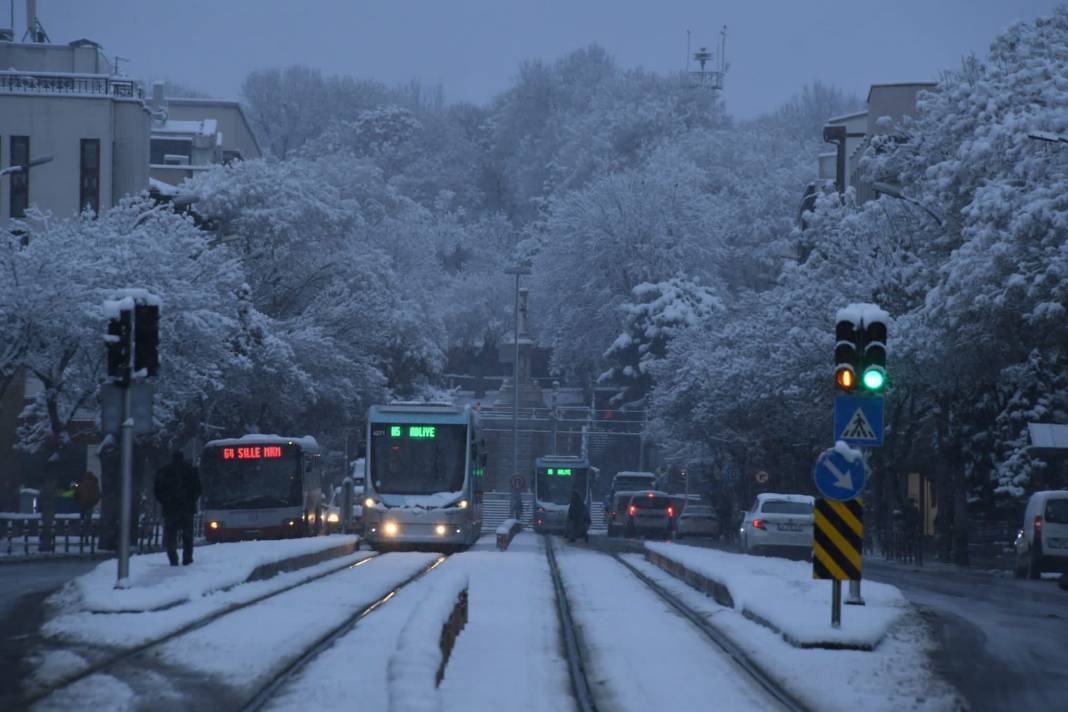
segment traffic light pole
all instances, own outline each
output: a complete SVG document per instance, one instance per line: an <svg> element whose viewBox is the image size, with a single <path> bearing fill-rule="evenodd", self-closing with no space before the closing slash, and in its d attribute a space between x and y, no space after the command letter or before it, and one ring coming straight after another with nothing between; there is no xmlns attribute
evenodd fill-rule
<svg viewBox="0 0 1068 712"><path fill-rule="evenodd" d="M123 382L123 402L121 432L121 502L118 569L116 588L125 588L129 581L129 558L132 499L132 459L133 437L133 420L131 412L131 392L129 382Z"/></svg>

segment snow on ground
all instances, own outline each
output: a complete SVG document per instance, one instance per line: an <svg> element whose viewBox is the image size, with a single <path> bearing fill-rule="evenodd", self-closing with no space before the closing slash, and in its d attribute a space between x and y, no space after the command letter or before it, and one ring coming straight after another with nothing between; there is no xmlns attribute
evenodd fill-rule
<svg viewBox="0 0 1068 712"><path fill-rule="evenodd" d="M387 661L395 649L401 632L442 576L456 571L469 577L469 619L455 643L436 702L445 710L495 710L551 712L572 707L567 670L560 656L558 631L547 565L536 536L521 533L507 552L495 551L493 537L483 537L470 551L451 556L444 564L407 588L362 621L355 629L315 660L272 701L271 709L286 710L311 704L329 709L349 708L356 699L363 710L388 710Z"/></svg>
<svg viewBox="0 0 1068 712"><path fill-rule="evenodd" d="M538 535L523 531L514 538L507 551L496 551L492 538L486 537L471 551L448 563L463 566L469 575L469 621L457 640L440 689L446 710L508 710L512 712L548 712L571 709L573 704L567 668L562 655L553 588L545 554Z"/></svg>
<svg viewBox="0 0 1068 712"><path fill-rule="evenodd" d="M599 709L642 712L661 709L702 710L712 707L727 710L762 710L775 708L775 702L742 674L737 666L690 623L678 615L631 573L608 555L568 546L557 546L557 556L571 608L587 658L586 673Z"/></svg>
<svg viewBox="0 0 1068 712"><path fill-rule="evenodd" d="M314 553L356 541L357 537L346 534L285 540L236 542L197 547L194 552L195 563L189 566L170 567L165 552L130 556L129 586L123 589L115 589L116 565L114 561L103 562L91 572L71 582L81 609L101 613L160 609L192 600L213 592L245 582L256 568L290 558Z"/></svg>
<svg viewBox="0 0 1068 712"><path fill-rule="evenodd" d="M861 587L866 606L842 606L842 627L834 630L830 623L831 582L812 579L812 564L771 557L760 557L668 543L646 542L646 548L681 564L726 586L738 611L751 613L780 630L787 639L797 644L837 643L873 647L886 635L892 625L911 612L899 589L889 585L864 581Z"/></svg>
<svg viewBox="0 0 1068 712"><path fill-rule="evenodd" d="M673 593L743 648L751 658L806 706L822 712L894 712L905 709L932 712L964 709L956 691L932 674L928 658L935 645L928 631L917 616L905 616L896 623L874 651L803 649L792 646L771 630L745 618L740 612L719 605L713 600L637 555L631 554L623 557ZM781 601L787 597L780 591Z"/></svg>
<svg viewBox="0 0 1068 712"><path fill-rule="evenodd" d="M349 556L330 560L307 568L281 574L268 580L244 584L228 590L206 595L185 604L158 611L109 614L99 614L77 609L77 592L70 586L49 598L49 605L59 612L45 622L40 631L46 640L42 648L34 652L27 664L34 670L29 684L35 688L47 687L86 667L103 653L102 649L131 648L159 638L213 613L311 578L331 570L352 565L375 555L371 552L358 552ZM80 643L89 646L77 655L66 649L52 649L53 645L73 646Z"/></svg>
<svg viewBox="0 0 1068 712"><path fill-rule="evenodd" d="M121 664L113 674L122 678L123 683L140 692L139 703L158 700L161 695L182 695L182 708L228 707L245 698L284 668L298 655L348 617L435 559L435 554L399 553L378 556L360 565L302 586L221 618L206 627L181 636L154 650L151 656L142 655ZM108 697L96 697L93 691L103 675L93 675L44 700L42 709L59 708L76 699L78 708L111 708ZM213 690L226 690L227 699L212 695ZM167 611L139 614L147 618L164 615Z"/></svg>

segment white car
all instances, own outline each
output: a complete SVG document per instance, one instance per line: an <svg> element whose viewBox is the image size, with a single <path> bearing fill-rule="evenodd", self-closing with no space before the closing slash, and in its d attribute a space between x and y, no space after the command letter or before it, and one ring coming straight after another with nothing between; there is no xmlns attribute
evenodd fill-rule
<svg viewBox="0 0 1068 712"><path fill-rule="evenodd" d="M678 519L676 527L676 537L681 539L685 536L710 537L719 536L720 528L717 516L712 507L706 505L692 504L687 504Z"/></svg>
<svg viewBox="0 0 1068 712"><path fill-rule="evenodd" d="M1015 544L1016 556L1015 573L1017 577L1040 578L1042 573L1058 571L1068 573L1068 490L1039 491L1031 495L1025 510L1023 527L1018 533Z"/></svg>
<svg viewBox="0 0 1068 712"><path fill-rule="evenodd" d="M739 533L739 541L742 552L749 554L779 554L810 559L813 542L813 497L804 495L763 493L758 495L752 509L745 513Z"/></svg>

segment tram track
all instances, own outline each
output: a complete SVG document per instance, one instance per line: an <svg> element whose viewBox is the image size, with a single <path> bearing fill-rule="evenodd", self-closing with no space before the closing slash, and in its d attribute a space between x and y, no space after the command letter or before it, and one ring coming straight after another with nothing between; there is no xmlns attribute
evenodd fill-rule
<svg viewBox="0 0 1068 712"><path fill-rule="evenodd" d="M304 586L364 565L379 558L380 554L373 554L358 561L331 567L323 571L244 601L234 602L185 624L167 633L92 663L75 673L63 678L43 689L25 697L21 702L29 707L94 675L112 671L115 667L136 657L184 636L204 628L222 618L239 612Z"/></svg>
<svg viewBox="0 0 1068 712"><path fill-rule="evenodd" d="M278 693L282 690L312 662L339 640L351 632L359 622L392 599L404 588L418 580L442 564L451 555L443 554L436 559L423 567L374 600L361 607L305 649L279 672L271 676L270 680L253 694L240 708L244 712L256 712L265 708Z"/></svg>
<svg viewBox="0 0 1068 712"><path fill-rule="evenodd" d="M580 639L572 616L569 602L556 559L552 537L548 535L542 535L554 589L557 610L572 689L578 707L581 712L596 712L597 709L587 677Z"/></svg>
<svg viewBox="0 0 1068 712"><path fill-rule="evenodd" d="M770 676L738 645L709 622L702 614L686 604L677 596L617 553L611 553L612 557L629 571L663 601L691 623L715 645L723 651L746 675L753 682L776 701L783 709L792 712L809 712L809 708L804 705Z"/></svg>

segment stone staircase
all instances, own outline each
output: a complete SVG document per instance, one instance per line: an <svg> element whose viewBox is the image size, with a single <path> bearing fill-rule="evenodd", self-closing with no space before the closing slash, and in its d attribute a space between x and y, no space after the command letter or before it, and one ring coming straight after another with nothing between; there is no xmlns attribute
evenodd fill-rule
<svg viewBox="0 0 1068 712"><path fill-rule="evenodd" d="M482 532L494 532L501 523L510 517L511 494L506 492L485 492L483 496L482 511ZM591 506L591 530L605 530L604 515L604 507L602 502L594 501ZM521 496L523 503L523 524L529 526L531 522L533 499L532 493L524 492Z"/></svg>

